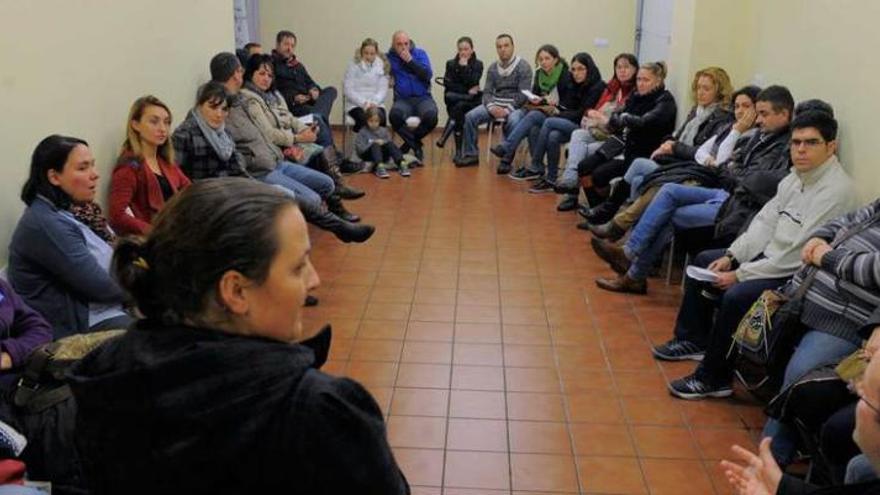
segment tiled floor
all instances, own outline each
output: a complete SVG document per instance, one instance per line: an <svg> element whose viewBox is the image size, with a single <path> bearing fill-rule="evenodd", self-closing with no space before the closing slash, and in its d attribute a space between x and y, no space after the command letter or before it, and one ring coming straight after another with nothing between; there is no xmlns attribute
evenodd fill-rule
<svg viewBox="0 0 880 495"><path fill-rule="evenodd" d="M730 492L717 465L732 443L752 444L764 417L745 397L726 401L686 402L670 398L664 384L693 368L693 363L659 363L650 358L649 343L668 339L680 297L679 288L652 279L648 297L618 295L597 290L593 278L611 272L589 249L587 233L575 229L577 214L556 212L554 194L527 194L527 184L496 176L492 165L456 170L447 153L436 149L435 161L406 179L394 175L384 182L368 174L351 177L350 182L369 191L366 198L347 204L378 228L374 238L362 245L343 245L326 233L312 229L315 263L321 277L320 305L306 310L306 324L314 328L328 321L334 325L334 344L325 371L360 380L372 393L388 416L388 435L399 462L416 493L450 495L552 493L622 494L705 494Z"/></svg>

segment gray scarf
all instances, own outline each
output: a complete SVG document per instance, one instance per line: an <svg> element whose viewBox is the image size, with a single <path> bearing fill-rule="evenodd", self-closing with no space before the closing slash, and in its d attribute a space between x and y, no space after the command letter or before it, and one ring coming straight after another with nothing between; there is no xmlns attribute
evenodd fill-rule
<svg viewBox="0 0 880 495"><path fill-rule="evenodd" d="M220 159L227 162L231 157L235 149L235 144L232 138L225 130L225 123L216 129L212 128L202 117L197 107L193 109L192 113L202 133L214 150Z"/></svg>
<svg viewBox="0 0 880 495"><path fill-rule="evenodd" d="M718 104L714 103L705 107L697 106L694 117L689 120L685 125L677 139L679 141L687 145L692 146L700 127L714 111Z"/></svg>
<svg viewBox="0 0 880 495"><path fill-rule="evenodd" d="M277 97L277 93L273 91L263 91L250 81L246 81L244 85L245 88L255 93L261 97L267 104L271 108L278 105L279 101Z"/></svg>

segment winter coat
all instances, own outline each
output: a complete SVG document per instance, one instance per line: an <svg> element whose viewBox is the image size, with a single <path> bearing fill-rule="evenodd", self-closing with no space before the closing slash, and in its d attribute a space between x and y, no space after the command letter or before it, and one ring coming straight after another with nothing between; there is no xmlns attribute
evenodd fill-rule
<svg viewBox="0 0 880 495"><path fill-rule="evenodd" d="M270 106L259 94L244 87L240 92L244 110L264 135L276 146L283 148L293 146L295 142L294 135L304 130L307 126L294 116L285 105L282 96L276 92L278 99L278 104Z"/></svg>
<svg viewBox="0 0 880 495"><path fill-rule="evenodd" d="M467 95L470 88L475 86L479 87L483 72L484 67L483 62L477 59L475 52L469 60L467 64L463 66L459 64L457 56L447 61L445 66L444 81L444 93L455 93Z"/></svg>
<svg viewBox="0 0 880 495"><path fill-rule="evenodd" d="M591 58L587 70L587 79L580 84L576 83L570 72L566 71L561 77L557 87L559 98L558 107L560 111L557 116L578 124L586 110L592 108L599 100L605 90L606 84L602 79L600 71Z"/></svg>
<svg viewBox="0 0 880 495"><path fill-rule="evenodd" d="M248 174L244 169L244 159L238 151L233 152L229 160L221 160L205 137L193 113L194 109L189 111L186 118L177 128L172 135L172 142L175 149L175 156L185 174L192 180L229 176L243 176Z"/></svg>
<svg viewBox="0 0 880 495"><path fill-rule="evenodd" d="M0 372L0 393L8 392L14 386L20 368L24 363L27 356L39 346L52 340L52 328L42 315L28 306L6 281L0 280L0 351L7 353L11 359L13 368Z"/></svg>
<svg viewBox="0 0 880 495"><path fill-rule="evenodd" d="M284 158L281 149L270 141L268 136L262 132L255 119L247 112L244 100L240 93L232 97L226 122L226 129L235 142L236 148L243 158L246 170L252 175L258 178L270 174Z"/></svg>
<svg viewBox="0 0 880 495"><path fill-rule="evenodd" d="M385 73L384 62L378 55L370 65L364 60L350 62L344 76L343 89L346 102L345 109L346 113L353 108L362 107L369 102L384 108L389 84L389 76Z"/></svg>
<svg viewBox="0 0 880 495"><path fill-rule="evenodd" d="M630 95L623 108L612 114L609 120L609 128L616 136L624 141L624 159L629 162L638 157L648 157L662 143L663 139L671 134L674 128L677 109L673 95L662 85L649 93L643 95L636 93Z"/></svg>
<svg viewBox="0 0 880 495"><path fill-rule="evenodd" d="M389 61L394 82L394 96L395 100L399 99L431 97L430 87L433 74L430 60L428 55L423 49L416 47L415 42L410 41L410 51L412 58L409 63L404 62L393 49L386 54Z"/></svg>
<svg viewBox="0 0 880 495"><path fill-rule="evenodd" d="M290 109L295 107L294 97L298 95L308 94L311 89L321 89L310 76L305 66L296 59L295 55L289 60L273 49L272 54L274 65L274 80L276 88L282 94Z"/></svg>
<svg viewBox="0 0 880 495"><path fill-rule="evenodd" d="M149 167L139 158L130 153L124 153L119 159L111 177L108 217L109 223L119 235L143 235L149 231L152 218L164 207L165 200L158 179ZM167 163L162 157L157 157L161 172L175 193L189 185L190 180L177 165Z"/></svg>
<svg viewBox="0 0 880 495"><path fill-rule="evenodd" d="M130 495L168 493L205 494L277 493L406 495L410 491L387 442L383 413L368 391L355 381L322 373L318 368L324 363L330 343L329 329L304 343L292 344L192 327L168 326L147 319L85 357L70 370L68 380L78 406L76 434L84 469L96 495L125 493Z"/></svg>

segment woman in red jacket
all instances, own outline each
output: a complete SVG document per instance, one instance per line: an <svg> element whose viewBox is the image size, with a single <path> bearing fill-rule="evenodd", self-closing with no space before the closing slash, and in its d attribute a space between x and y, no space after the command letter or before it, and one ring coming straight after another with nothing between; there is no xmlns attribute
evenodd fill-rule
<svg viewBox="0 0 880 495"><path fill-rule="evenodd" d="M127 136L111 178L109 210L109 221L119 235L129 234L142 235L149 232L152 219L173 194L189 185L190 181L174 161L173 148L170 139L171 112L163 102L154 96L148 95L137 99L132 105L127 124Z"/></svg>

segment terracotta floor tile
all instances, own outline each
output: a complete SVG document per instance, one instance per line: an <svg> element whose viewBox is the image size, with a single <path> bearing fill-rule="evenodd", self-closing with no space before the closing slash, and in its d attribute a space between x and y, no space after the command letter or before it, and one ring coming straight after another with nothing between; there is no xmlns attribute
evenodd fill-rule
<svg viewBox="0 0 880 495"><path fill-rule="evenodd" d="M399 320L363 320L358 330L357 337L360 339L397 339L402 340L406 332L407 325L405 321Z"/></svg>
<svg viewBox="0 0 880 495"><path fill-rule="evenodd" d="M426 448L440 448L444 446L446 427L446 418L440 418L409 416L390 416L387 424L389 444L393 447Z"/></svg>
<svg viewBox="0 0 880 495"><path fill-rule="evenodd" d="M440 322L428 322L410 321L405 331L406 340L440 342L452 342L455 330L453 324Z"/></svg>
<svg viewBox="0 0 880 495"><path fill-rule="evenodd" d="M456 290L452 289L442 289L422 288L415 291L414 300L412 301L416 304L430 304L453 305L456 303Z"/></svg>
<svg viewBox="0 0 880 495"><path fill-rule="evenodd" d="M334 343L338 338L354 338L357 333L358 329L361 324L361 320L357 319L341 318L334 318L332 322L332 329L333 339ZM318 330L319 326L317 324L315 330Z"/></svg>
<svg viewBox="0 0 880 495"><path fill-rule="evenodd" d="M456 343L502 343L502 338L501 325L494 323L467 323L459 322L455 324L455 339Z"/></svg>
<svg viewBox="0 0 880 495"><path fill-rule="evenodd" d="M504 362L505 366L516 367L532 367L555 368L556 365L553 348L549 346L527 345L510 345L504 344Z"/></svg>
<svg viewBox="0 0 880 495"><path fill-rule="evenodd" d="M499 282L497 274L485 274L461 273L458 282L458 288L465 290L476 290L499 291Z"/></svg>
<svg viewBox="0 0 880 495"><path fill-rule="evenodd" d="M502 325L502 332L504 344L525 345L551 345L551 339L549 329L546 325Z"/></svg>
<svg viewBox="0 0 880 495"><path fill-rule="evenodd" d="M351 361L347 369L347 376L366 385L370 385L390 387L394 385L395 377L397 373L398 363L381 362Z"/></svg>
<svg viewBox="0 0 880 495"><path fill-rule="evenodd" d="M605 370L598 368L585 368L581 369L561 368L559 372L566 393L575 394L590 392L613 392L615 389L611 375Z"/></svg>
<svg viewBox="0 0 880 495"><path fill-rule="evenodd" d="M503 367L454 365L452 371L452 381L451 388L457 390L474 390L501 391L505 390Z"/></svg>
<svg viewBox="0 0 880 495"><path fill-rule="evenodd" d="M447 451L446 457L444 485L452 487L500 489L510 489L510 468L508 460L508 454L504 453L452 451Z"/></svg>
<svg viewBox="0 0 880 495"><path fill-rule="evenodd" d="M350 356L354 340L345 338L333 338L331 344L328 359L335 360L348 360Z"/></svg>
<svg viewBox="0 0 880 495"><path fill-rule="evenodd" d="M367 389L377 403L384 414L387 414L390 408L391 399L393 394L393 387L375 385L369 384L365 384Z"/></svg>
<svg viewBox="0 0 880 495"><path fill-rule="evenodd" d="M569 427L571 431L575 453L579 456L624 456L631 457L636 455L628 428L621 424L575 423L571 423Z"/></svg>
<svg viewBox="0 0 880 495"><path fill-rule="evenodd" d="M373 288L372 292L369 296L369 300L372 302L397 303L411 303L413 300L413 289L406 287L398 287L378 286Z"/></svg>
<svg viewBox="0 0 880 495"><path fill-rule="evenodd" d="M640 457L676 459L698 459L700 456L687 428L666 426L642 426L634 425L631 430Z"/></svg>
<svg viewBox="0 0 880 495"><path fill-rule="evenodd" d="M364 319L373 320L406 320L409 315L411 305L399 303L386 303L372 302L368 304L364 313Z"/></svg>
<svg viewBox="0 0 880 495"><path fill-rule="evenodd" d="M459 365L504 366L504 360L502 352L502 346L499 344L484 344L462 343L456 342L454 346L453 357L453 363Z"/></svg>
<svg viewBox="0 0 880 495"><path fill-rule="evenodd" d="M384 272L380 272L375 279L375 287L389 287L412 288L416 285L417 273L405 272L397 272L388 271Z"/></svg>
<svg viewBox="0 0 880 495"><path fill-rule="evenodd" d="M519 325L546 325L548 322L546 311L541 307L519 307L503 306L501 316L504 324Z"/></svg>
<svg viewBox="0 0 880 495"><path fill-rule="evenodd" d="M400 365L396 383L396 387L433 388L437 388L448 389L450 382L450 366L439 364L426 364L404 363Z"/></svg>
<svg viewBox="0 0 880 495"><path fill-rule="evenodd" d="M617 386L618 393L623 396L652 397L668 397L667 384L665 378L661 374L656 371L616 371L614 375Z"/></svg>
<svg viewBox="0 0 880 495"><path fill-rule="evenodd" d="M508 435L507 422L502 420L472 419L449 419L446 443L446 448L450 450L462 450L508 452Z"/></svg>
<svg viewBox="0 0 880 495"><path fill-rule="evenodd" d="M390 412L394 415L413 416L429 416L446 417L448 410L448 403L450 395L449 390L414 388L395 388L390 408Z"/></svg>
<svg viewBox="0 0 880 495"><path fill-rule="evenodd" d="M510 435L510 452L572 455L572 448L568 430L565 423L538 422L524 421L511 421L509 425Z"/></svg>
<svg viewBox="0 0 880 495"><path fill-rule="evenodd" d="M575 461L573 457L569 456L539 454L521 454L511 454L511 467L513 478L513 488L517 490L544 490L556 492L577 492L578 484Z"/></svg>
<svg viewBox="0 0 880 495"><path fill-rule="evenodd" d="M480 305L497 306L500 304L499 293L498 291L490 290L475 290L461 289L457 291L455 302L460 305Z"/></svg>
<svg viewBox="0 0 880 495"><path fill-rule="evenodd" d="M498 306L492 306L465 304L460 304L456 306L455 321L465 323L490 323L497 324L501 322L500 310Z"/></svg>
<svg viewBox="0 0 880 495"><path fill-rule="evenodd" d="M350 360L363 361L388 361L395 362L399 360L402 346L402 341L396 340L370 340L356 339L353 344L350 356Z"/></svg>
<svg viewBox="0 0 880 495"><path fill-rule="evenodd" d="M415 285L417 289L456 289L458 285L458 273L454 270L443 269L442 271L421 272Z"/></svg>
<svg viewBox="0 0 880 495"><path fill-rule="evenodd" d="M521 420L544 421L561 422L565 421L565 412L563 406L562 395L558 394L526 393L516 392L507 392L507 404L508 418L511 420Z"/></svg>
<svg viewBox="0 0 880 495"><path fill-rule="evenodd" d="M730 457L731 453L730 449L732 445L737 444L741 446L754 451L756 446L755 439L745 428L707 428L699 427L693 429L693 433L703 458L713 460L718 460Z"/></svg>
<svg viewBox="0 0 880 495"><path fill-rule="evenodd" d="M519 368L505 367L506 386L508 391L522 392L541 392L552 393L560 391L560 381L555 369L547 368Z"/></svg>
<svg viewBox="0 0 880 495"><path fill-rule="evenodd" d="M652 495L701 495L714 493L714 489L701 461L691 460L647 459L641 460L643 470Z"/></svg>
<svg viewBox="0 0 880 495"><path fill-rule="evenodd" d="M440 364L447 364L451 363L452 355L452 343L416 341L407 339L403 346L401 358L401 362Z"/></svg>
<svg viewBox="0 0 880 495"><path fill-rule="evenodd" d="M417 303L412 306L410 316L410 320L415 321L424 321L451 322L455 321L455 306L450 304L421 304Z"/></svg>
<svg viewBox="0 0 880 495"><path fill-rule="evenodd" d="M411 485L441 486L443 475L443 466L444 452L440 450L414 449L403 448L394 448L393 450L397 463Z"/></svg>
<svg viewBox="0 0 880 495"><path fill-rule="evenodd" d="M583 491L587 493L630 494L648 494L647 490L638 461L635 457L579 457L576 462Z"/></svg>
<svg viewBox="0 0 880 495"><path fill-rule="evenodd" d="M449 414L450 417L484 419L505 419L507 415L506 409L505 394L501 392L478 391L462 390L451 390Z"/></svg>
<svg viewBox="0 0 880 495"><path fill-rule="evenodd" d="M593 392L589 393L567 394L567 404L569 417L569 421L574 422L601 423L613 423L618 424L624 422L623 412L616 396L610 393Z"/></svg>
<svg viewBox="0 0 880 495"><path fill-rule="evenodd" d="M633 424L652 425L678 426L683 424L683 417L680 405L672 399L665 398L621 397L622 402L627 421Z"/></svg>
<svg viewBox="0 0 880 495"><path fill-rule="evenodd" d="M709 399L701 401L680 401L686 419L691 425L698 426L741 427L745 426L736 410L732 406L728 400Z"/></svg>
<svg viewBox="0 0 880 495"><path fill-rule="evenodd" d="M374 270L348 270L338 275L333 282L335 288L342 285L365 286L369 286L373 285L377 276L378 272Z"/></svg>

